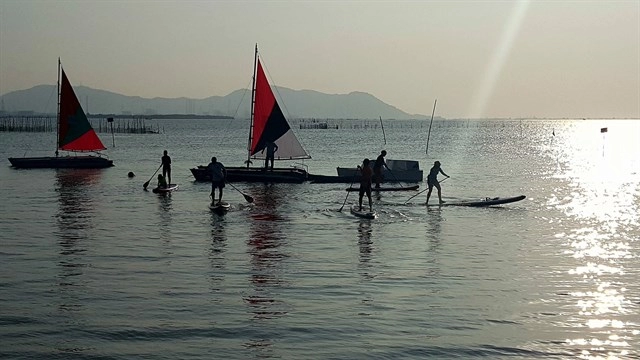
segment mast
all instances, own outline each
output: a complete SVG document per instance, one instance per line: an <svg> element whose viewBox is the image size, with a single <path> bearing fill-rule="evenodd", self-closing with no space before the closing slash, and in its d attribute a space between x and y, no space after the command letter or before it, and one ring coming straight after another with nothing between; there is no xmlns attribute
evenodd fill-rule
<svg viewBox="0 0 640 360"><path fill-rule="evenodd" d="M58 58L58 65L57 86L57 98L58 102L57 105L56 134L57 144L55 154L57 157L59 153L58 149L60 148L60 138L59 134L60 130L60 83L61 63L60 58Z"/></svg>
<svg viewBox="0 0 640 360"><path fill-rule="evenodd" d="M250 117L250 126L249 131L247 151L248 151L248 155L246 163L248 169L250 163L252 138L254 123L254 118L255 96L256 74L257 70L258 52L257 42L255 48L254 62L254 66L252 84L251 112Z"/></svg>

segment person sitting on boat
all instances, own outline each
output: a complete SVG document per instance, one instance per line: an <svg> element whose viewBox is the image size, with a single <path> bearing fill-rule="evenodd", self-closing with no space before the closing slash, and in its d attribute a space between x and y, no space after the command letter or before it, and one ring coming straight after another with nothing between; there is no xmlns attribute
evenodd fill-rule
<svg viewBox="0 0 640 360"><path fill-rule="evenodd" d="M384 158L387 154L386 150L382 150L380 154L374 162L373 171L376 185L375 188L380 188L380 184L383 180L382 172L383 170L383 166L389 169L386 163Z"/></svg>
<svg viewBox="0 0 640 360"><path fill-rule="evenodd" d="M270 161L271 167L271 171L273 171L274 163L275 152L278 150L278 145L271 141L268 141L266 145L265 149L262 150L263 154L266 148L267 154L265 160L265 170L268 170L269 166L268 166Z"/></svg>
<svg viewBox="0 0 640 360"><path fill-rule="evenodd" d="M168 187L167 183L164 176L160 174L158 174L158 180L157 187L160 188L164 189Z"/></svg>
<svg viewBox="0 0 640 360"><path fill-rule="evenodd" d="M440 205L445 202L442 200L441 191L441 187L437 179L437 175L440 173L448 178L450 177L441 169L441 165L439 161L435 161L433 167L431 168L427 178L428 190L426 203L428 204L434 185L437 188L439 201Z"/></svg>
<svg viewBox="0 0 640 360"><path fill-rule="evenodd" d="M372 202L371 189L373 172L370 166L369 167L370 161L367 157L363 161L362 166L358 166L361 175L360 178L359 201L359 211L362 211L362 203L364 194L366 194L368 198L369 204L369 209L372 213Z"/></svg>
<svg viewBox="0 0 640 360"><path fill-rule="evenodd" d="M226 170L222 163L218 162L216 157L212 157L210 162L207 167L207 169L210 174L211 178L212 188L210 196L212 199L212 206L215 202L215 190L219 189L218 204L220 204L222 200L223 190L225 186Z"/></svg>
<svg viewBox="0 0 640 360"><path fill-rule="evenodd" d="M161 159L163 169L162 170L162 175L168 180L168 184L171 184L171 159L169 155L168 157L168 153L165 149L163 154L164 154Z"/></svg>

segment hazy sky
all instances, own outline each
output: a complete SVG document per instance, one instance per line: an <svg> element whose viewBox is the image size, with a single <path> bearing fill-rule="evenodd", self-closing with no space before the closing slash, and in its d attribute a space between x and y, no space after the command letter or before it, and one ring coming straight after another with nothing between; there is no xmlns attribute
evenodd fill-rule
<svg viewBox="0 0 640 360"><path fill-rule="evenodd" d="M208 1L72 0L64 1L0 0L0 94L56 82L59 56L71 83L141 97L181 97L204 98L250 87L253 68L253 53L256 42L268 76L273 84L298 90L309 89L334 95L357 91L366 92L404 111L430 115L435 98L439 99L436 114L448 118L505 117L640 117L640 0L602 1L575 0L523 1L402 1L292 1Z"/></svg>

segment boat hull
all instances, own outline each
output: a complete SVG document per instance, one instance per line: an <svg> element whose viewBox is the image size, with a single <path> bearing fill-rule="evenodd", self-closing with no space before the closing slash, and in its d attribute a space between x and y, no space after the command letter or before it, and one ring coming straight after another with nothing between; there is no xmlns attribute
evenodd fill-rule
<svg viewBox="0 0 640 360"><path fill-rule="evenodd" d="M372 192L386 192L407 191L414 191L418 189L420 185L412 185L414 186L410 186L400 187L401 186L393 187L382 187L378 188L372 187ZM346 191L358 191L360 190L359 186L357 187L352 187L354 186L347 188Z"/></svg>
<svg viewBox="0 0 640 360"><path fill-rule="evenodd" d="M302 183L308 179L308 174L305 170L297 168L275 168L272 170L266 171L262 168L230 167L226 167L227 176L225 181L232 182L253 182L276 183ZM196 181L211 181L211 178L205 166L200 165L196 168L190 169Z"/></svg>
<svg viewBox="0 0 640 360"><path fill-rule="evenodd" d="M392 160L390 159L386 162L389 169L383 167L382 175L385 182L399 181L402 182L423 182L423 172L419 167L419 162L412 160ZM358 168L337 167L337 171L338 177L352 179L352 181L359 181L360 176L360 172Z"/></svg>
<svg viewBox="0 0 640 360"><path fill-rule="evenodd" d="M319 175L309 174L308 176L308 180L312 183L353 183L354 181L354 177L337 176L325 175Z"/></svg>
<svg viewBox="0 0 640 360"><path fill-rule="evenodd" d="M33 157L13 158L9 158L11 165L15 168L22 169L45 168L68 168L87 169L106 168L114 166L113 161L105 158L93 156L62 156L60 157Z"/></svg>

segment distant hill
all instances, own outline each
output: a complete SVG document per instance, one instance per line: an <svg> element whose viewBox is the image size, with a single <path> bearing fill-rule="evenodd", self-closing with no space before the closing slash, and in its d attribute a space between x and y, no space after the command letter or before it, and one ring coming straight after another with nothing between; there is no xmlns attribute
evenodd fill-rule
<svg viewBox="0 0 640 360"><path fill-rule="evenodd" d="M92 114L141 115L185 114L227 116L235 116L239 118L249 118L250 112L251 90L237 90L225 96L214 96L203 99L177 98L144 98L136 96L127 96L107 91L77 85L74 89L85 111ZM344 119L376 119L380 116L384 119L424 119L428 116L417 114L409 114L366 93L354 92L347 94L327 94L310 90L294 90L282 87L273 87L275 95L279 100L284 113L293 118ZM29 89L10 92L0 96L0 111L11 113L22 112L41 114L55 114L57 105L57 85L40 85Z"/></svg>

